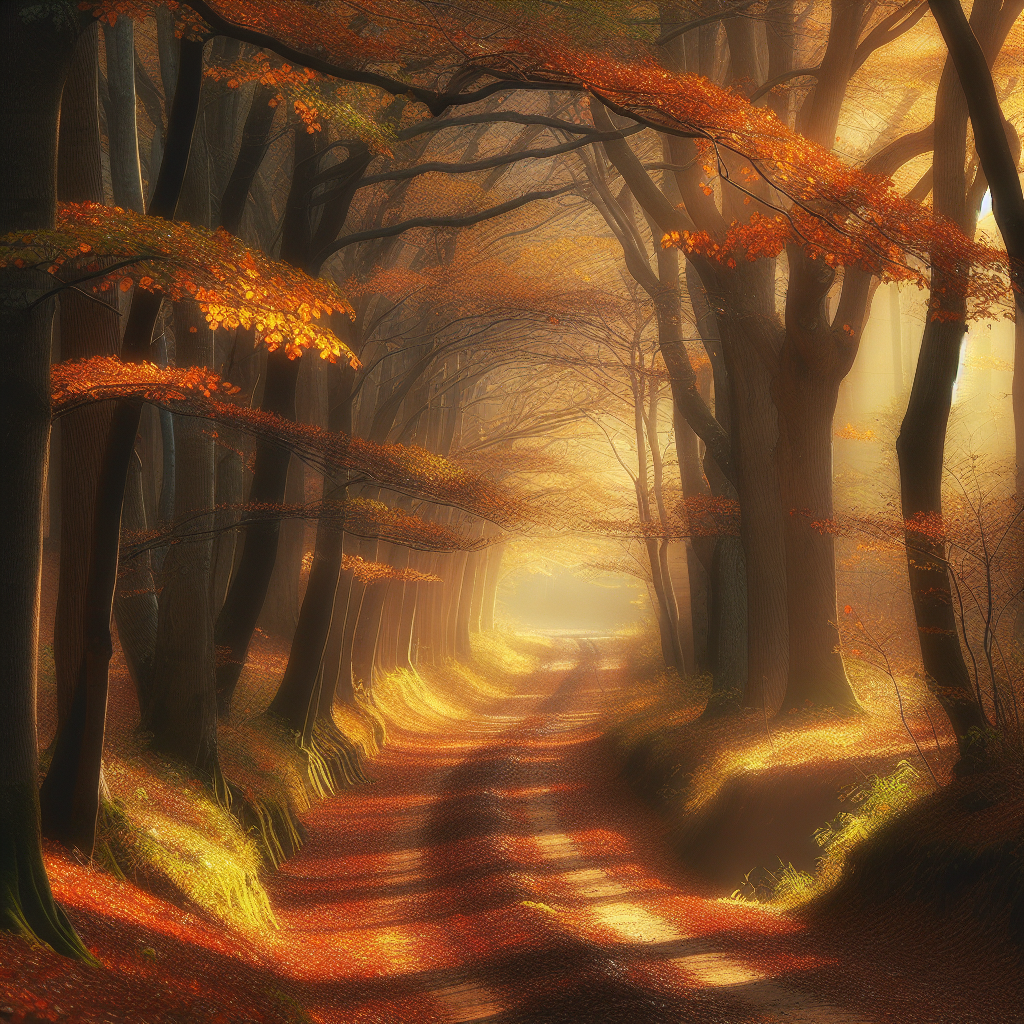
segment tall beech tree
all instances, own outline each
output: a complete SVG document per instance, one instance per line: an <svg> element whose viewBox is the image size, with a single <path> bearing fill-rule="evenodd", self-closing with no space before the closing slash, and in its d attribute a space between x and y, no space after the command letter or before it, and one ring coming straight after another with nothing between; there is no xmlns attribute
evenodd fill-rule
<svg viewBox="0 0 1024 1024"><path fill-rule="evenodd" d="M897 442L909 577L926 680L954 726L964 767L976 766L983 759L987 718L976 694L960 643L942 520L943 461L946 433L966 326L967 302L957 279L970 273L963 261L933 270L928 318L909 402ZM993 111L994 89L988 102L967 98L977 92L987 95L992 84L985 53L996 53L1023 6L1019 1L979 0L972 10L969 28L947 4L936 9L950 49L936 96L934 131L933 188L935 213L947 216L969 237L975 232L989 166L1001 191L1000 215L1011 259L1010 268L1017 289L1021 283L1020 256L1021 205L1013 197L1021 194L1015 167L1005 167L1010 153L997 103ZM969 182L966 177L967 131L972 105L983 127L976 135L978 149L989 159ZM1016 190L1006 182L1008 173L1016 184ZM1016 291L1017 318L1022 302ZM965 92L960 78L971 84ZM1001 143L992 138L997 130Z"/></svg>
<svg viewBox="0 0 1024 1024"><path fill-rule="evenodd" d="M42 860L37 787L36 716L36 681L42 539L42 503L50 425L48 365L53 314L52 279L42 268L6 266L0 270L0 430L2 437L0 464L6 495L0 526L5 539L0 557L0 660L3 680L0 695L0 926L46 943L59 953L84 959L92 959L52 897ZM5 52L0 77L6 98L0 120L5 139L18 139L18 147L7 147L2 162L4 186L0 200L0 232L53 229L56 209L57 142L62 90L73 58L79 25L71 12L56 8L49 17L33 17L28 3L9 3L0 8L0 34Z"/></svg>
<svg viewBox="0 0 1024 1024"><path fill-rule="evenodd" d="M1014 288L1015 319L1014 373L1012 391L1016 470L1015 483L1018 508L1024 507L1024 199L1016 164L1021 150L1020 140L1004 118L989 67L993 51L1003 40L1012 15L1019 14L1019 4L1005 4L993 42L968 21L958 0L930 0L930 7L949 50L950 58L960 80L972 124L976 149L985 181L992 193L993 213L1008 253L1010 278ZM1021 579L1015 627L1018 643L1024 643L1024 579ZM1020 549L1024 552L1024 524L1022 520L1016 527Z"/></svg>

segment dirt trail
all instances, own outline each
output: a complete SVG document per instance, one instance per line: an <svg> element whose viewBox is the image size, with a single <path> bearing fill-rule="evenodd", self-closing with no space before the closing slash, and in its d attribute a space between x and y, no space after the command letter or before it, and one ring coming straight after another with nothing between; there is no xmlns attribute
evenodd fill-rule
<svg viewBox="0 0 1024 1024"><path fill-rule="evenodd" d="M593 643L581 640L579 657L533 676L528 691L435 734L398 735L373 770L376 784L327 802L308 817L309 842L273 880L271 897L282 923L278 969L293 982L314 1019L335 1022L637 1022L871 1024L884 1018L831 1000L826 978L839 969L835 960L803 950L795 922L772 913L688 894L656 840L654 824L611 777L595 726L604 701L620 680L616 667L602 664Z"/></svg>

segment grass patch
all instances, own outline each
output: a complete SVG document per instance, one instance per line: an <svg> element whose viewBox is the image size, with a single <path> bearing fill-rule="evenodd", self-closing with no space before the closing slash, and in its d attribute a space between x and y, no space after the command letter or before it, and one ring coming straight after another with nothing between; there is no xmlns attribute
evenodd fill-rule
<svg viewBox="0 0 1024 1024"><path fill-rule="evenodd" d="M127 877L156 893L193 906L203 914L241 931L258 932L277 927L261 877L262 858L259 848L229 809L216 803L199 783L183 770L147 754L131 757L107 756L103 765L109 796L102 803L97 840L96 858L100 865L120 877Z"/></svg>

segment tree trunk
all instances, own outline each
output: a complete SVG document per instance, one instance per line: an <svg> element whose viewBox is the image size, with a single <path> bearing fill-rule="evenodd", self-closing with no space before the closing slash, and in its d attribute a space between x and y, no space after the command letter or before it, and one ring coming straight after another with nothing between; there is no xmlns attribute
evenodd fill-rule
<svg viewBox="0 0 1024 1024"><path fill-rule="evenodd" d="M221 782L217 758L217 722L210 582L213 540L209 534L171 544L163 564L154 682L147 728L154 734L153 748L185 762L219 790ZM200 419L179 416L175 426L178 469L174 511L176 519L214 506L214 446L206 424ZM174 307L178 365L208 367L213 361L213 336L197 305L179 303ZM194 522L197 530L210 530L213 513Z"/></svg>
<svg viewBox="0 0 1024 1024"><path fill-rule="evenodd" d="M782 712L813 706L854 710L858 705L846 675L841 655L837 613L832 491L832 428L840 378L820 379L786 346L776 392L780 432L777 454L785 527L789 637L789 670Z"/></svg>
<svg viewBox="0 0 1024 1024"><path fill-rule="evenodd" d="M708 636L708 652L713 682L705 714L710 715L730 714L742 706L747 677L746 617L747 609L744 550L738 537L723 536L717 539L712 560Z"/></svg>
<svg viewBox="0 0 1024 1024"><path fill-rule="evenodd" d="M263 521L246 526L238 564L216 622L215 644L218 651L217 686L219 714L223 717L229 716L231 702L273 575L281 534L281 524L277 521ZM310 256L310 232L308 216L309 182L315 168L315 143L304 131L297 128L294 135L294 169L284 219L281 260L306 269ZM253 479L249 496L249 502L280 504L284 499L291 455L288 451L266 441L257 445ZM299 360L290 359L283 348L268 354L263 398L260 409L294 420Z"/></svg>
<svg viewBox="0 0 1024 1024"><path fill-rule="evenodd" d="M414 645L415 626L418 608L421 597L419 588L428 584L407 582L404 586L396 639L397 657L397 668L412 670L416 662L416 655Z"/></svg>
<svg viewBox="0 0 1024 1024"><path fill-rule="evenodd" d="M956 734L963 769L974 767L983 757L987 719L967 669L957 634L957 622L941 523L944 445L966 322L966 302L944 270L933 270L931 300L945 315L941 319L933 316L926 323L909 402L897 443L909 576L926 682L948 716ZM967 145L968 106L951 60L947 59L940 81L936 102L933 190L935 215L953 219L968 236L973 238L978 210L968 210L965 164ZM990 19L999 6L992 3L975 3L971 24Z"/></svg>
<svg viewBox="0 0 1024 1024"><path fill-rule="evenodd" d="M357 689L361 687L366 691L372 690L375 655L382 622L382 612L389 581L380 581L366 587L354 632L351 657L353 684Z"/></svg>
<svg viewBox="0 0 1024 1024"><path fill-rule="evenodd" d="M315 553L291 646L288 664L282 681L268 710L283 719L293 731L299 732L303 729L324 661L324 653L331 628L341 568L343 533L335 524L320 523L317 530Z"/></svg>
<svg viewBox="0 0 1024 1024"><path fill-rule="evenodd" d="M324 654L324 681L321 689L320 706L320 714L328 714L336 698L352 706L354 701L350 665L347 678L342 675L342 652L353 589L354 580L352 570L342 570L335 598L330 632Z"/></svg>
<svg viewBox="0 0 1024 1024"><path fill-rule="evenodd" d="M94 845L112 642L110 624L117 575L120 528L124 498L142 410L141 401L117 402L108 434L97 487L85 606L83 657L72 703L72 711L60 732L42 793L51 829L60 830L60 841L90 857ZM170 218L176 205L183 181L195 123L202 80L202 43L181 41L182 71L171 112L167 147L155 190L151 214ZM161 297L136 289L130 307L122 345L122 358L131 361L146 359L160 307Z"/></svg>
<svg viewBox="0 0 1024 1024"><path fill-rule="evenodd" d="M69 412L61 421L61 446L60 479L62 522L60 538L60 566L53 643L57 692L58 728L66 721L82 656L85 595L96 486L104 443L112 413L110 403L102 403ZM98 27L94 24L79 37L62 101L57 173L57 195L66 202L103 201L103 191L98 108L97 51ZM60 358L66 360L119 354L119 312L112 306L87 298L75 290L63 292L60 303Z"/></svg>
<svg viewBox="0 0 1024 1024"><path fill-rule="evenodd" d="M61 954L91 961L91 957L53 900L42 859L37 788L36 715L36 683L42 541L41 517L50 423L49 374L53 301L26 308L54 285L52 277L42 271L7 269L0 272L0 473L5 489L0 521L0 669L0 897L0 927L47 944ZM55 223L57 140L61 95L76 40L66 18L35 16L29 3L10 3L0 6L0 38L3 42L0 82L5 101L0 109L0 134L8 143L0 160L0 233L51 229Z"/></svg>
<svg viewBox="0 0 1024 1024"><path fill-rule="evenodd" d="M102 24L105 43L108 93L110 97L110 115L107 126L108 130L111 182L115 205L139 213L145 211L138 144L136 108L134 22L130 17L118 17L113 25L106 22Z"/></svg>
<svg viewBox="0 0 1024 1024"><path fill-rule="evenodd" d="M488 548L489 555L484 584L484 593L481 618L481 628L485 631L493 630L495 626L495 609L502 562L507 542L502 540Z"/></svg>
<svg viewBox="0 0 1024 1024"><path fill-rule="evenodd" d="M289 642L293 638L299 611L299 585L305 538L305 521L298 518L287 518L278 523L278 539L273 569L257 624L266 633ZM293 456L289 461L283 497L285 505L304 505L305 467L301 461Z"/></svg>
<svg viewBox="0 0 1024 1024"><path fill-rule="evenodd" d="M240 559L216 623L215 644L218 650L217 682L218 704L222 718L229 714L231 701L272 577L280 534L280 523L276 521L261 521L245 527ZM252 503L280 503L284 499L290 452L267 442L261 442L257 447L253 479L247 500ZM265 388L261 409L294 419L295 387L299 361L289 359L282 349L268 355Z"/></svg>
<svg viewBox="0 0 1024 1024"><path fill-rule="evenodd" d="M159 616L156 585L149 551L144 551L119 565L114 602L114 611L120 645L132 680L136 688L142 722L146 722L152 695L154 658ZM125 537L147 531L147 522L143 489L143 465L136 451L131 461L125 487L122 515L121 534Z"/></svg>
<svg viewBox="0 0 1024 1024"><path fill-rule="evenodd" d="M788 668L787 590L783 517L775 452L778 436L778 414L771 395L771 373L764 360L769 354L777 359L783 331L771 312L749 315L734 305L738 295L733 291L727 301L730 308L720 318L730 387L731 433L737 466L738 492L741 514L741 538L745 557L747 594L747 682L743 700L747 707L777 707L783 697ZM758 293L752 288L747 295L754 300ZM769 293L774 306L774 287Z"/></svg>

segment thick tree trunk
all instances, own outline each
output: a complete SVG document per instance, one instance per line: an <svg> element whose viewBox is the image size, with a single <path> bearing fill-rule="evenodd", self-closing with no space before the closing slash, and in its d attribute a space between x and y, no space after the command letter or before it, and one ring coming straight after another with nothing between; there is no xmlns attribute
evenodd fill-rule
<svg viewBox="0 0 1024 1024"><path fill-rule="evenodd" d="M60 538L60 567L53 642L59 727L66 721L83 652L83 628L89 551L97 480L112 409L107 402L73 411L61 420L60 482L62 518ZM98 28L94 24L79 37L62 102L57 174L57 197L68 202L103 201L103 190L98 109L97 54ZM60 359L67 360L119 354L119 313L115 307L88 298L73 289L62 294L60 305Z"/></svg>
<svg viewBox="0 0 1024 1024"><path fill-rule="evenodd" d="M108 125L111 183L115 204L138 213L145 211L139 155L136 109L134 21L128 17L119 17L114 24L103 23L106 55L107 83L110 100L110 115Z"/></svg>
<svg viewBox="0 0 1024 1024"><path fill-rule="evenodd" d="M750 707L775 709L783 698L788 668L787 592L783 517L775 452L778 436L778 415L771 393L771 372L765 360L777 360L783 333L772 308L757 312L736 308L739 288L717 304L726 312L719 314L730 386L731 433L737 470L738 494L741 512L741 538L745 555L747 595L747 681L743 702ZM747 298L768 295L774 307L774 288L766 292L753 283Z"/></svg>
<svg viewBox="0 0 1024 1024"><path fill-rule="evenodd" d="M1015 452L1015 491L1018 517L1015 530L1018 549L1018 564L1020 568L1015 584L1018 592L1017 607L1014 623L1014 636L1019 647L1024 648L1024 313L1019 302L1016 309L1014 363L1014 373L1012 387L1012 405L1014 420Z"/></svg>
<svg viewBox="0 0 1024 1024"><path fill-rule="evenodd" d="M747 677L746 617L747 613L744 550L738 537L723 536L718 539L714 549L711 571L711 601L708 619L708 652L713 683L705 714L710 715L730 714L742 706Z"/></svg>
<svg viewBox="0 0 1024 1024"><path fill-rule="evenodd" d="M787 605L789 628L789 672L782 712L812 706L854 710L858 705L846 675L841 654L837 612L832 490L832 431L839 379L818 379L788 348L784 351L777 392L780 434L777 452L781 495L784 509L787 576Z"/></svg>
<svg viewBox="0 0 1024 1024"><path fill-rule="evenodd" d="M60 830L60 841L90 857L94 845L112 642L110 624L117 575L120 528L125 492L142 410L140 401L122 401L116 405L106 443L98 483L91 544L84 628L84 652L70 714L59 734L43 791L50 831ZM202 43L181 42L182 71L171 112L167 147L155 189L151 213L169 218L177 204L182 185L196 119L202 78ZM159 296L136 290L130 307L122 345L122 358L136 362L147 357L161 301Z"/></svg>
<svg viewBox="0 0 1024 1024"><path fill-rule="evenodd" d="M63 955L92 959L52 897L42 859L37 788L36 683L42 541L42 504L50 426L49 371L54 302L33 303L54 285L46 272L7 269L0 272L0 477L4 482L4 501L0 510L0 674L0 880L0 928L44 942ZM52 228L55 222L57 141L61 95L76 40L66 18L36 16L28 2L0 5L0 36L3 58L0 62L0 88L6 101L0 107L0 136L7 141L0 163L0 233Z"/></svg>

